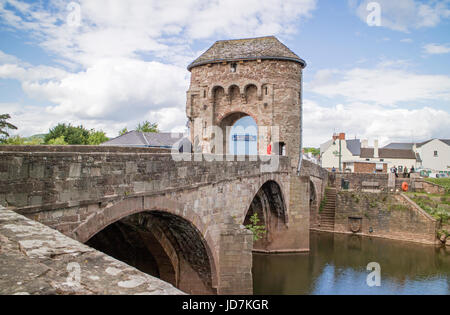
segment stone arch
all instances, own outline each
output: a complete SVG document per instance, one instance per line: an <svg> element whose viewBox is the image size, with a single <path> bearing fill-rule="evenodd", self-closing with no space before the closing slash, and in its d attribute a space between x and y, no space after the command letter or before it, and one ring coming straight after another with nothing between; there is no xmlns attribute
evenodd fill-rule
<svg viewBox="0 0 450 315"><path fill-rule="evenodd" d="M242 224L247 225L251 223L250 218L255 213L257 213L260 220L260 224L265 226L267 233L263 238L254 243L254 250L267 250L280 234L287 229L288 217L286 204L282 189L278 182L272 179L265 182L258 190L254 196L248 209Z"/></svg>
<svg viewBox="0 0 450 315"><path fill-rule="evenodd" d="M317 185L313 180L309 180L309 196L310 218L310 227L314 227L317 225L318 221L320 203L320 199L321 195L320 188L318 189Z"/></svg>
<svg viewBox="0 0 450 315"><path fill-rule="evenodd" d="M191 294L215 294L218 282L217 267L216 269L217 254L210 249L215 248L215 243L209 234L205 232L206 228L200 217L191 211L184 212L182 208L177 207L175 202L164 197L158 197L154 206L144 206L143 197L136 197L120 201L93 216L86 222L78 227L73 233L72 237L89 245L95 237L114 226L120 226L123 232L125 226L131 227L131 237L138 241L138 235L144 240L148 250L153 252L154 267L158 267L158 272L153 274L185 291ZM195 256L202 262L196 264L190 253L196 253L191 249L186 250L190 244L196 244L197 251ZM185 227L173 230L173 226ZM136 240L133 244L141 244ZM135 245L137 249L144 247Z"/></svg>
<svg viewBox="0 0 450 315"><path fill-rule="evenodd" d="M241 92L239 86L235 84L233 84L228 87L228 93L230 104L235 105L240 103L242 99L241 96Z"/></svg>
<svg viewBox="0 0 450 315"><path fill-rule="evenodd" d="M255 84L251 83L249 84L247 84L244 89L244 93L246 102L249 103L256 102L258 99L258 88Z"/></svg>
<svg viewBox="0 0 450 315"><path fill-rule="evenodd" d="M251 114L245 113L247 112L234 111L230 111L223 115L224 116L218 117L219 125L219 126L222 130L223 140L223 152L228 154L230 152L229 147L229 140L230 136L231 128L239 119L249 116L252 117L258 127L258 121L257 121L255 116ZM259 144L258 142L257 149L259 153Z"/></svg>
<svg viewBox="0 0 450 315"><path fill-rule="evenodd" d="M211 91L212 95L211 95L213 102L215 106L219 106L225 103L226 97L225 89L221 86L219 85L215 85Z"/></svg>

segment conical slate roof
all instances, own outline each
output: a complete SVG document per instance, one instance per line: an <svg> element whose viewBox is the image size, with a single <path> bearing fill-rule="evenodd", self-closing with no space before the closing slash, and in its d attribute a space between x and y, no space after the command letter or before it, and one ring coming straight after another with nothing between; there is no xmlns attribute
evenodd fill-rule
<svg viewBox="0 0 450 315"><path fill-rule="evenodd" d="M288 60L300 63L304 67L306 66L306 62L300 58L274 36L266 36L268 37L251 38L247 39L227 40L218 41L199 57L188 66L188 70L190 70L194 67L206 64L230 61L267 59L276 60Z"/></svg>

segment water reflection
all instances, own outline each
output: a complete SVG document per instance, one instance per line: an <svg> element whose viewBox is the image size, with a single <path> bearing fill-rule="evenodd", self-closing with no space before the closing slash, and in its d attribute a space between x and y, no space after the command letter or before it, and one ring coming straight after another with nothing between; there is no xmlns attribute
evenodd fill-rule
<svg viewBox="0 0 450 315"><path fill-rule="evenodd" d="M425 245L365 237L312 232L311 237L311 252L307 254L287 255L268 255L254 254L253 269L255 294L401 294L450 294L450 249L439 248ZM369 262L378 262L381 266L381 287L367 287L366 278L369 273L366 269Z"/></svg>

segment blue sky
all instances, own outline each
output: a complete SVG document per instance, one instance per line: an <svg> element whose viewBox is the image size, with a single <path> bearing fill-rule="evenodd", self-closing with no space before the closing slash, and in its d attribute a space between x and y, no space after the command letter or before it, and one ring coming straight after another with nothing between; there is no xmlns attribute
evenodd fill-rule
<svg viewBox="0 0 450 315"><path fill-rule="evenodd" d="M450 0L420 1L416 0L376 1L380 9L380 26L369 26L366 18L373 12L367 10L368 0L335 1L315 0L214 0L157 1L147 0L123 1L117 0L39 1L0 0L0 112L11 113L13 123L19 127L18 134L25 136L44 132L61 121L103 130L112 137L125 127L131 128L144 119L158 122L163 131L179 131L186 127L185 94L189 84L188 64L217 40L268 35L275 35L309 64L304 73L304 143L316 147L330 138L333 132L345 132L351 137L379 139L382 144L391 141L419 141L434 137L450 139Z"/></svg>

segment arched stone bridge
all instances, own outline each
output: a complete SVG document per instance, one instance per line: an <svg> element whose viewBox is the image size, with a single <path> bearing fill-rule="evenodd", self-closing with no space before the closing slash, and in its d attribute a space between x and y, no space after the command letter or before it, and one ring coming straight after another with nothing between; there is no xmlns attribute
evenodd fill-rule
<svg viewBox="0 0 450 315"><path fill-rule="evenodd" d="M310 191L314 185L314 198L319 198L325 186L326 174L321 168L305 162L301 177L292 172L288 157L280 157L279 169L270 173L260 172L261 161L191 161L174 161L171 154L139 148L89 147L0 147L0 203L17 212L47 225L79 241L87 244L176 286L187 293L200 294L252 294L252 250L271 252L309 251L309 231ZM262 240L253 243L253 235L244 226L256 211L268 231Z"/></svg>

